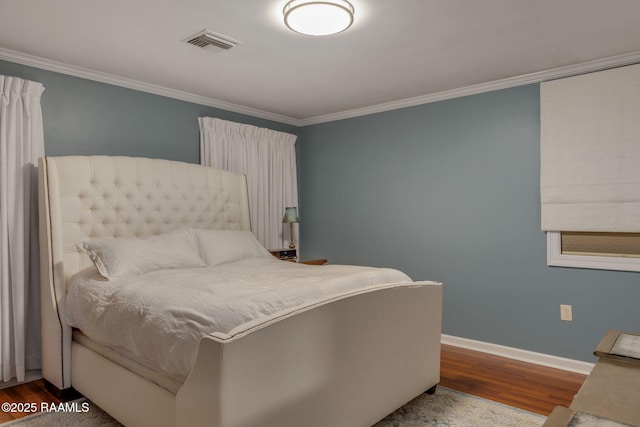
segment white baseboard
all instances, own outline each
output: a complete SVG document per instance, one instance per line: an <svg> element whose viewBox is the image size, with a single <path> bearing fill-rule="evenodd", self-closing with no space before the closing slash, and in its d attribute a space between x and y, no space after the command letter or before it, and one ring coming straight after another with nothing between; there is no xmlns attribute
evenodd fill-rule
<svg viewBox="0 0 640 427"><path fill-rule="evenodd" d="M41 370L30 370L25 373L25 380L22 382L18 382L15 378L9 381L5 382L0 382L0 389L3 389L15 386L21 384L30 382L42 378L42 374Z"/></svg>
<svg viewBox="0 0 640 427"><path fill-rule="evenodd" d="M442 334L441 339L442 344L465 348L530 363L587 375L588 376L595 364L556 356L495 344Z"/></svg>

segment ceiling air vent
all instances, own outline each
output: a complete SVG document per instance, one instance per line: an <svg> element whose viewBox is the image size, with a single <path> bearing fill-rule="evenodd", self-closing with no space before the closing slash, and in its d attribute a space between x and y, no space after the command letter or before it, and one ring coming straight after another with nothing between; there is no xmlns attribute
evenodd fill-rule
<svg viewBox="0 0 640 427"><path fill-rule="evenodd" d="M197 47L204 48L211 45L226 50L243 43L226 36L215 33L209 30L204 30L187 38L182 40Z"/></svg>

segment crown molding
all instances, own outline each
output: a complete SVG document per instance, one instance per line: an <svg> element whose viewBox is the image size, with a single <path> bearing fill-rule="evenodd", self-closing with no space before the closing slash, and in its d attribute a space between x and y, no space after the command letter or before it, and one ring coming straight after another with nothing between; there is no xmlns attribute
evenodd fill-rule
<svg viewBox="0 0 640 427"><path fill-rule="evenodd" d="M211 98L105 73L90 69L70 65L47 59L3 48L0 48L0 59L46 70L109 84L207 106L300 127L352 118L451 99L551 80L633 64L640 63L640 51L609 57L582 63L498 80L384 103L303 119L299 119L222 101Z"/></svg>
<svg viewBox="0 0 640 427"><path fill-rule="evenodd" d="M72 76L100 82L184 101L221 109L299 127L300 120L286 116L223 101L161 86L81 67L71 65L3 48L0 48L0 60L3 60Z"/></svg>
<svg viewBox="0 0 640 427"><path fill-rule="evenodd" d="M572 65L498 80L415 97L354 109L336 113L313 117L301 120L301 126L306 126L362 116L430 103L509 88L552 80L633 64L640 62L640 51L624 54Z"/></svg>

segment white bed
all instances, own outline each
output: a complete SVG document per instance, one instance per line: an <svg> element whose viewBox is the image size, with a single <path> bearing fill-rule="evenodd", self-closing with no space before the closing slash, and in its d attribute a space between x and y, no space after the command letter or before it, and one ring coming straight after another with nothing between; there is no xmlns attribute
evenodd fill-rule
<svg viewBox="0 0 640 427"><path fill-rule="evenodd" d="M370 426L419 394L435 387L439 380L442 285L431 282L410 282L390 271L387 280L406 283L378 283L346 289L331 284L331 272L352 267L324 267L287 264L294 277L307 270L315 278L317 290L325 292L250 321L238 320L225 330L222 326L204 335L192 351L194 360L165 382L166 373L157 373L155 365L144 364L73 330L67 320L74 315L66 312L68 278L96 274L90 258L76 248L76 244L92 239L142 237L161 234L183 227L220 230L250 230L245 176L186 163L138 158L96 156L86 157L44 157L39 164L42 283L41 293L42 317L43 375L50 386L58 390L76 389L127 426ZM267 270L283 267L285 262L263 258L255 261L244 259L223 265L226 273L249 271L254 264L265 264ZM170 274L159 273L170 287ZM197 276L210 267L195 268Z"/></svg>

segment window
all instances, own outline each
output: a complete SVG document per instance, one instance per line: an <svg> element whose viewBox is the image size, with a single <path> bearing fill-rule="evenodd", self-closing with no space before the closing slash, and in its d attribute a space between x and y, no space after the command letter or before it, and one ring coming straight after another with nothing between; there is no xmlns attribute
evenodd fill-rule
<svg viewBox="0 0 640 427"><path fill-rule="evenodd" d="M633 271L640 271L640 155L640 78L640 64L636 64L542 83L540 92L541 134L541 167L540 182L542 230L547 232L548 265Z"/></svg>
<svg viewBox="0 0 640 427"><path fill-rule="evenodd" d="M563 254L574 255L594 256L623 257L640 258L640 233L606 233L584 232L561 232L561 250Z"/></svg>
<svg viewBox="0 0 640 427"><path fill-rule="evenodd" d="M640 233L596 233L574 232L547 232L547 263L551 266L557 266L628 271L640 271Z"/></svg>

